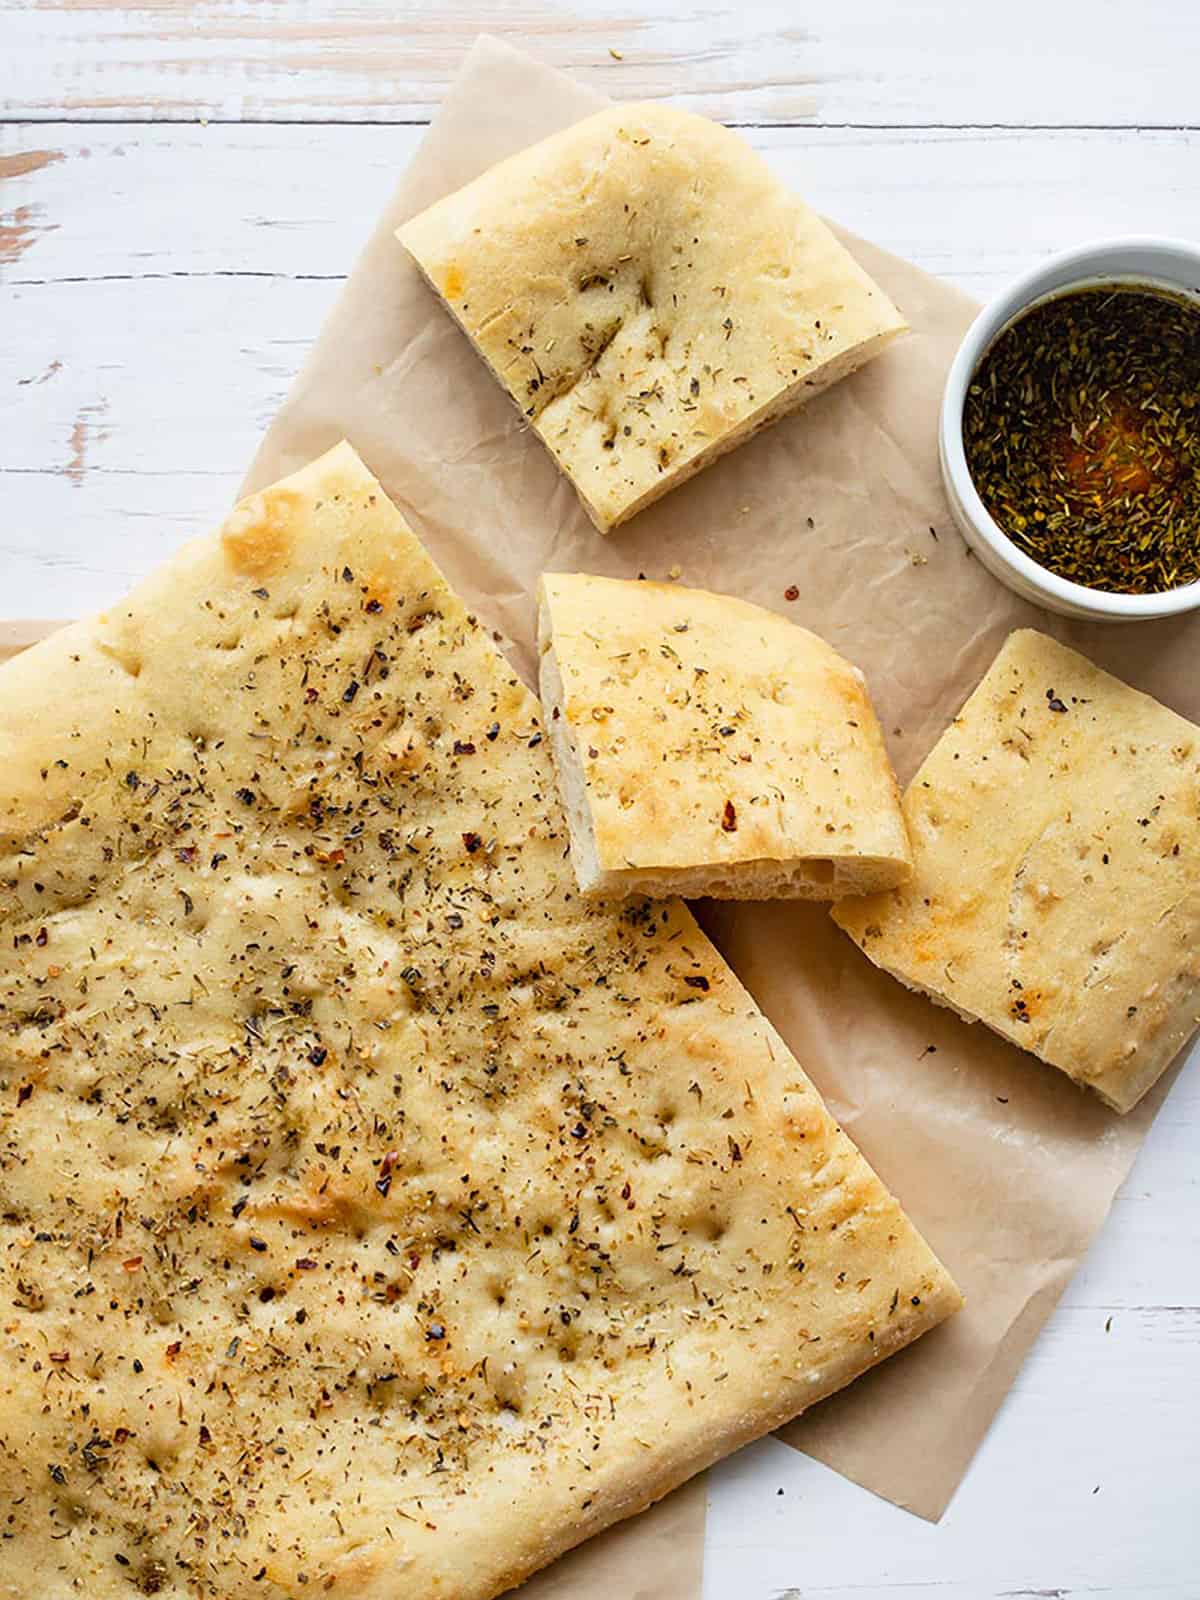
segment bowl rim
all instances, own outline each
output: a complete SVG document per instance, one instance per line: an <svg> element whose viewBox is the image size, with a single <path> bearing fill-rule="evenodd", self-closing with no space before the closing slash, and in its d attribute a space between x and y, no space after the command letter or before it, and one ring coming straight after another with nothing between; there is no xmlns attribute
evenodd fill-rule
<svg viewBox="0 0 1200 1600"><path fill-rule="evenodd" d="M980 542L1026 586L1077 615L1085 611L1096 619L1130 620L1168 617L1200 607L1200 581L1150 594L1135 595L1089 587L1058 576L1021 551L986 510L971 476L963 444L962 417L968 385L987 348L1012 321L1041 301L1072 292L1105 273L1105 261L1118 254L1141 252L1162 257L1162 274L1114 269L1108 274L1114 281L1143 282L1200 298L1200 245L1181 239L1157 235L1127 235L1084 243L1051 255L1026 271L982 307L965 333L949 369L943 393L939 427L940 456L954 496ZM1059 276L1064 269L1076 269L1078 276L1046 289L1045 279ZM1180 275L1185 265L1196 281L1187 283Z"/></svg>

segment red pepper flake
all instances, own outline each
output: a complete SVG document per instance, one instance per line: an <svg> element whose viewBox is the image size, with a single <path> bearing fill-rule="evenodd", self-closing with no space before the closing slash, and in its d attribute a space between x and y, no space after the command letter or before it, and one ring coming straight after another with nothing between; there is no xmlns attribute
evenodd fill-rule
<svg viewBox="0 0 1200 1600"><path fill-rule="evenodd" d="M52 979L56 979L61 976L62 970L60 966L51 963L47 968L47 976Z"/></svg>
<svg viewBox="0 0 1200 1600"><path fill-rule="evenodd" d="M724 807L721 825L724 832L733 832L737 830L737 817L736 810L731 800L726 800Z"/></svg>
<svg viewBox="0 0 1200 1600"><path fill-rule="evenodd" d="M702 975L685 975L684 980L685 984L691 987L704 991L708 991L710 986L707 978Z"/></svg>
<svg viewBox="0 0 1200 1600"><path fill-rule="evenodd" d="M309 686L305 691L305 702L308 704L314 704L319 698L317 688Z"/></svg>
<svg viewBox="0 0 1200 1600"><path fill-rule="evenodd" d="M33 1084L29 1083L19 1086L17 1094L17 1103L18 1107L23 1105L31 1098L33 1091Z"/></svg>
<svg viewBox="0 0 1200 1600"><path fill-rule="evenodd" d="M399 1159L399 1151L392 1150L387 1153L380 1164L380 1173L375 1185L378 1192L386 1198L390 1190L392 1178L392 1173Z"/></svg>
<svg viewBox="0 0 1200 1600"><path fill-rule="evenodd" d="M113 1439L115 1444L119 1446L125 1443L132 1435L129 1429L122 1426L114 1429Z"/></svg>
<svg viewBox="0 0 1200 1600"><path fill-rule="evenodd" d="M421 1260L420 1254L412 1253L408 1258L408 1266L410 1271L416 1271L420 1264Z"/></svg>
<svg viewBox="0 0 1200 1600"><path fill-rule="evenodd" d="M465 832L461 835L464 846L469 854L474 854L482 847L482 840L479 833L473 832Z"/></svg>
<svg viewBox="0 0 1200 1600"><path fill-rule="evenodd" d="M300 1257L295 1264L298 1271L311 1271L317 1269L318 1263L315 1259L307 1257Z"/></svg>
<svg viewBox="0 0 1200 1600"><path fill-rule="evenodd" d="M50 1362L57 1365L65 1365L69 1363L70 1359L70 1355L69 1351L61 1351L57 1352L49 1352L49 1358Z"/></svg>
<svg viewBox="0 0 1200 1600"><path fill-rule="evenodd" d="M126 1259L122 1263L122 1267L124 1271L131 1273L138 1271L143 1263L143 1256L140 1255Z"/></svg>
<svg viewBox="0 0 1200 1600"><path fill-rule="evenodd" d="M794 602L799 599L800 592L798 587L793 584L786 589L784 595L785 600L789 602Z"/></svg>
<svg viewBox="0 0 1200 1600"><path fill-rule="evenodd" d="M177 850L177 859L184 864L190 864L196 860L197 850L195 846L187 846Z"/></svg>
<svg viewBox="0 0 1200 1600"><path fill-rule="evenodd" d="M179 1355L182 1347L182 1341L175 1341L166 1346L166 1358L171 1359Z"/></svg>

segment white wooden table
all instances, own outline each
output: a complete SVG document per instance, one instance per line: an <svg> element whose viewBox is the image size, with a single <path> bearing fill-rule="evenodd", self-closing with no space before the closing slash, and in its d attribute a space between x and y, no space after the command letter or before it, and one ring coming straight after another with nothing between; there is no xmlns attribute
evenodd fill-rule
<svg viewBox="0 0 1200 1600"><path fill-rule="evenodd" d="M612 0L494 4L423 0L0 0L0 407L0 615L69 616L106 604L182 538L217 520L465 46L481 27L506 36L615 96L669 96L737 125L823 212L982 296L1049 250L1097 235L1153 230L1200 238L1200 7L1192 0L1011 0L997 9L959 0L838 0L837 4L662 0L638 14ZM1123 1596L1197 1600L1200 1581L1200 1065L1178 1082L1101 1239L1036 1349L942 1525L934 1528L880 1502L773 1440L746 1451L712 1474L706 1585L709 1600Z"/></svg>

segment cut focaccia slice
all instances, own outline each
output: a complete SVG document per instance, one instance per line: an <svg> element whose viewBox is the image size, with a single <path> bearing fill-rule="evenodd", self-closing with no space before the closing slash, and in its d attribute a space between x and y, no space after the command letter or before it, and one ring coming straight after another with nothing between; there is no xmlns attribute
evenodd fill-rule
<svg viewBox="0 0 1200 1600"><path fill-rule="evenodd" d="M1026 629L1014 633L917 774L903 800L916 862L912 881L891 894L841 903L834 917L877 965L971 1020L977 1020L1096 1091L1118 1111L1129 1111L1165 1069L1200 1021L1200 729L1047 636Z"/></svg>
<svg viewBox="0 0 1200 1600"><path fill-rule="evenodd" d="M626 105L605 110L498 164L405 224L397 235L570 479L597 527L607 532L755 432L871 358L906 326L901 315L817 216L779 181L740 136L702 117L658 105Z"/></svg>
<svg viewBox="0 0 1200 1600"><path fill-rule="evenodd" d="M862 674L817 636L765 609L732 597L678 586L584 575L546 574L540 588L541 689L570 830L572 859L582 892L598 895L642 893L751 899L784 896L824 899L892 887L911 874L911 856L894 776Z"/></svg>
<svg viewBox="0 0 1200 1600"><path fill-rule="evenodd" d="M955 1286L682 905L589 905L574 890L538 707L352 451L345 445L238 508L219 537L196 542L104 617L68 628L0 669L0 1192L0 1499L5 1507L0 1596L285 1600L300 1594L490 1600L563 1551L837 1388L956 1309Z"/></svg>

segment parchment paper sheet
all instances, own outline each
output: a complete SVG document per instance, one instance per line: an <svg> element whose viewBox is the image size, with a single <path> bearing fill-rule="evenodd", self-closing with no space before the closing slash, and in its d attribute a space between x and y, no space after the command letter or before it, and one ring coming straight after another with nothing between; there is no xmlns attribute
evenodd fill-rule
<svg viewBox="0 0 1200 1600"><path fill-rule="evenodd" d="M814 628L865 670L902 782L909 777L1015 625L1033 624L1057 635L1192 718L1200 717L1199 630L1188 621L1106 628L1066 624L1017 601L971 557L951 523L936 463L935 420L946 366L975 308L959 293L859 240L849 245L904 310L916 331L867 368L727 457L606 540L594 531L569 488L392 236L400 221L503 156L595 109L596 98L506 46L480 40L362 257L252 468L247 487L262 486L348 436L397 501L458 589L513 643L515 660L529 674L535 628L533 586L544 567L665 578L677 564L684 583L735 592ZM909 992L872 968L818 907L785 904L708 907L707 926L841 1119L954 1272L968 1299L967 1311L784 1431L785 1439L892 1501L932 1519L941 1514L1038 1331L1103 1220L1167 1086L1123 1119L1034 1059Z"/></svg>

